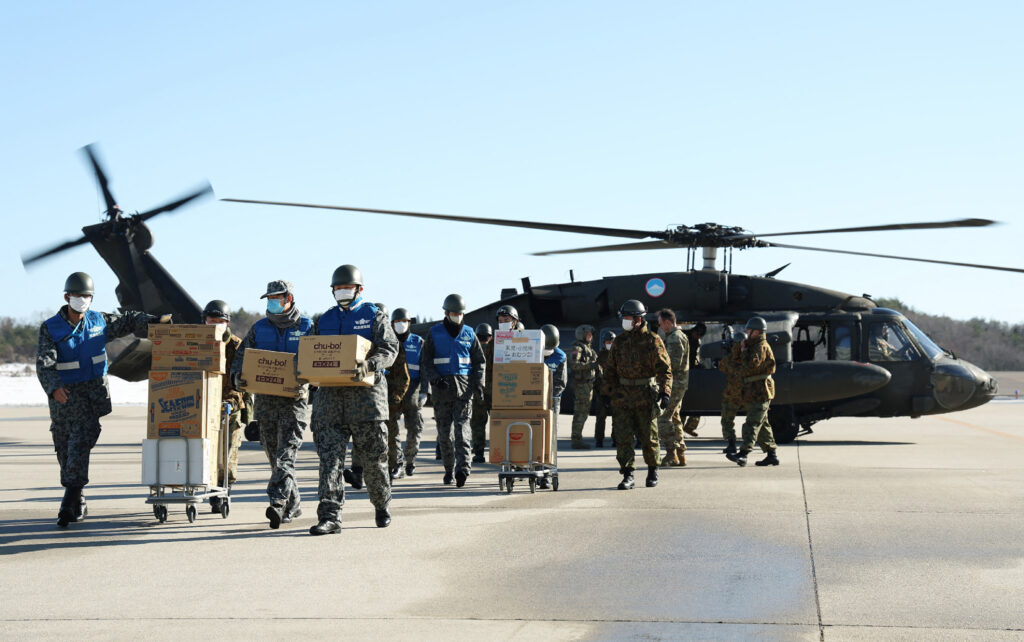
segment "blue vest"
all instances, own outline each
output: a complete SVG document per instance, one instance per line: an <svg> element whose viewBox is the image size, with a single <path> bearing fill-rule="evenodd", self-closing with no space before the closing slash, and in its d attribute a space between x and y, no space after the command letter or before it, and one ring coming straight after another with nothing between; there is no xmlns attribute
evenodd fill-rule
<svg viewBox="0 0 1024 642"><path fill-rule="evenodd" d="M432 326L431 331L434 348L434 356L433 363L438 372L443 375L469 375L471 371L471 365L470 350L475 339L475 332L468 326L464 325L457 337L452 338L442 322Z"/></svg>
<svg viewBox="0 0 1024 642"><path fill-rule="evenodd" d="M561 364L565 362L567 358L566 354L560 348L556 347L551 355L545 358L544 362L552 372L556 372Z"/></svg>
<svg viewBox="0 0 1024 642"><path fill-rule="evenodd" d="M405 341L403 345L406 352L406 361L411 381L418 381L420 377L420 359L423 343L423 339L419 336L414 334L410 334Z"/></svg>
<svg viewBox="0 0 1024 642"><path fill-rule="evenodd" d="M58 313L45 322L51 337L55 342L57 349L57 359L56 368L62 383L67 384L82 382L101 377L107 373L107 364L105 346L107 341L106 324L101 313L90 310L83 315L83 319L74 328Z"/></svg>
<svg viewBox="0 0 1024 642"><path fill-rule="evenodd" d="M321 316L318 322L319 335L359 335L372 342L373 338L373 326L378 310L375 305L358 298L347 311L337 306L332 307Z"/></svg>
<svg viewBox="0 0 1024 642"><path fill-rule="evenodd" d="M266 318L258 320L253 326L255 345L257 349L297 354L300 337L308 335L314 323L309 317L301 316L297 326L286 329L279 329Z"/></svg>

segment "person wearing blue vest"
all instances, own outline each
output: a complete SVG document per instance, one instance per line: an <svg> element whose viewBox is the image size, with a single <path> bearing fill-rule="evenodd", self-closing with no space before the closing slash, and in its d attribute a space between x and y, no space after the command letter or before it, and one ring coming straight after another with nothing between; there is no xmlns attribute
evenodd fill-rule
<svg viewBox="0 0 1024 642"><path fill-rule="evenodd" d="M485 385L482 393L474 395L471 410L471 436L473 456L472 463L485 463L484 453L487 439L486 432L492 400L491 389L491 381L493 366L494 351L493 332L492 326L487 323L480 323L475 329L475 333L480 343L485 356Z"/></svg>
<svg viewBox="0 0 1024 642"><path fill-rule="evenodd" d="M454 480L458 488L463 487L471 472L470 443L471 400L474 394L483 394L486 365L483 351L473 329L463 324L466 307L463 298L457 294L450 294L443 302L444 319L430 328L424 340L420 360L421 374L431 385L434 395L434 410L439 442L445 471L443 483L449 486Z"/></svg>
<svg viewBox="0 0 1024 642"><path fill-rule="evenodd" d="M356 386L318 387L313 400L312 430L319 458L319 492L318 523L309 529L311 535L337 534L341 529L341 512L345 499L343 471L349 440L353 441L353 451L359 453L369 497L375 508L375 520L378 527L386 527L392 522L389 508L391 496L387 454L388 390L384 372L393 365L398 353L398 340L386 315L373 304L362 299L363 280L360 270L352 265L342 265L335 270L331 280L335 304L315 322L314 335L358 335L372 343L364 361L357 363L353 380L358 381L373 373L374 383L371 387Z"/></svg>
<svg viewBox="0 0 1024 642"><path fill-rule="evenodd" d="M262 394L255 395L255 419L259 428L260 441L271 466L271 474L267 487L270 506L265 511L271 529L276 529L301 515L300 494L295 477L295 465L298 451L303 441L303 432L308 425L309 407L308 385L301 385L294 398ZM231 366L231 376L235 389L243 391L247 383L241 375L245 352L248 348L297 354L300 337L312 334L314 324L311 318L301 315L295 303L293 285L284 279L268 282L266 293L259 297L267 299L266 316L254 323L238 348Z"/></svg>
<svg viewBox="0 0 1024 642"><path fill-rule="evenodd" d="M106 343L115 338L147 330L150 322L170 323L170 314L157 317L141 312L128 311L121 315L99 312L90 309L94 293L94 280L85 272L75 272L68 277L64 286L65 305L54 315L40 325L36 364L37 377L47 395L51 422L50 430L60 469L61 484L65 491L58 514L58 527L65 528L71 522L82 521L87 513L83 491L89 480L89 463L91 450L97 443L101 430L99 419L112 411L108 385Z"/></svg>
<svg viewBox="0 0 1024 642"><path fill-rule="evenodd" d="M416 468L415 459L419 450L420 437L423 427L422 408L426 401L428 390L426 379L421 376L421 358L423 338L411 332L411 320L406 308L397 308L392 315L392 325L397 337L405 352L405 357L410 379L408 388L402 402L401 413L406 431L405 449L398 452L404 456L405 475L412 476Z"/></svg>
<svg viewBox="0 0 1024 642"><path fill-rule="evenodd" d="M544 362L553 373L553 396L552 409L555 415L559 414L560 398L567 384L567 370L566 366L567 356L558 346L560 338L559 330L555 325L547 324L540 327L545 339L544 356Z"/></svg>

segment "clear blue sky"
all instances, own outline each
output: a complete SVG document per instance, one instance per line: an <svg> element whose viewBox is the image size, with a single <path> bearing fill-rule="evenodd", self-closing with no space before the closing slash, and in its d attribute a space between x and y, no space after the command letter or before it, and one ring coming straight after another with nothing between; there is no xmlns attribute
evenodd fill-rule
<svg viewBox="0 0 1024 642"><path fill-rule="evenodd" d="M219 197L269 199L655 229L714 220L757 232L982 217L1006 222L998 228L780 238L798 244L1024 267L1021 245L1024 217L1024 8L1020 2L536 2L113 3L14 3L0 22L4 227L0 279L12 287L0 314L28 318L57 308L66 274L85 269L98 281L97 309L114 310L114 276L87 245L24 272L19 255L76 236L82 226L99 221L102 199L77 148L96 141L121 207L138 212L165 202L208 178ZM156 255L201 304L214 297L252 310L268 279L287 278L297 285L299 306L312 313L332 305L328 282L335 266L352 262L364 270L368 298L436 317L445 294L456 290L477 308L529 275L538 284L619 274L683 269L683 250L529 258L527 252L613 243L620 239L343 213L247 206L209 200L152 220ZM1023 275L777 249L737 252L735 271L755 275L792 262L779 278L875 296L897 296L924 312L1022 322Z"/></svg>

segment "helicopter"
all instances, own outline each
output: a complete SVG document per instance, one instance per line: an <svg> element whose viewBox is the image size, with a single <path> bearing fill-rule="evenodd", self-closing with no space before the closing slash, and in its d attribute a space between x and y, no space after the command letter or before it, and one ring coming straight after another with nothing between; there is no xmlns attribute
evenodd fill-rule
<svg viewBox="0 0 1024 642"><path fill-rule="evenodd" d="M115 274L119 282L115 292L121 311L143 311L152 315L172 314L175 322L202 323L202 309L149 251L153 244L153 235L146 222L158 215L173 211L198 199L213 194L212 186L208 183L182 197L141 213L127 214L118 205L110 189L108 180L95 151L93 144L81 148L93 170L104 197L106 208L102 222L82 228L82 236L32 254L22 256L23 265L27 268L35 263L89 242ZM145 338L130 335L107 343L109 373L129 381L140 381L147 378L151 363L151 343Z"/></svg>
<svg viewBox="0 0 1024 642"><path fill-rule="evenodd" d="M759 234L713 222L654 231L290 202L224 198L228 202L291 207L302 207L639 239L635 242L532 253L539 256L595 252L668 249L686 249L687 271L614 276L593 280L533 286L528 277L521 280L523 291L503 288L497 301L466 313L464 322L471 325L494 321L499 306L514 305L527 328L551 323L559 328L563 346L573 343L575 327L585 324L619 331L617 311L624 301L635 298L646 305L650 322L659 308L672 309L681 321L718 328L720 338L704 341L699 349L702 367L691 369L681 412L686 415L719 416L725 375L712 366L730 350L734 330L756 315L768 321L767 337L777 360L776 396L769 414L777 442L788 443L820 421L838 417L915 417L965 410L989 402L998 391L998 382L982 369L940 347L900 312L879 307L868 295L859 296L775 278L788 264L760 277L733 273L733 250L773 247L827 252L1023 273L1024 269L1008 267L830 249L765 241L766 237L838 233L982 227L996 222L980 218ZM571 386L563 393L562 412L572 413ZM416 324L412 330L421 335L429 324ZM723 267L718 269L718 250L724 250ZM704 263L697 267L698 250Z"/></svg>

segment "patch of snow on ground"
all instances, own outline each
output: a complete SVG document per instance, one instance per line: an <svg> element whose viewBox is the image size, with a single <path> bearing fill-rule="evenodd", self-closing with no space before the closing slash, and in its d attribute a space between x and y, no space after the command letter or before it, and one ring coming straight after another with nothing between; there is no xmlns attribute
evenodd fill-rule
<svg viewBox="0 0 1024 642"><path fill-rule="evenodd" d="M0 406L47 406L47 398L35 375L35 364L9 363L0 365ZM147 404L148 388L148 381L128 382L116 377L108 378L113 405L143 405Z"/></svg>

